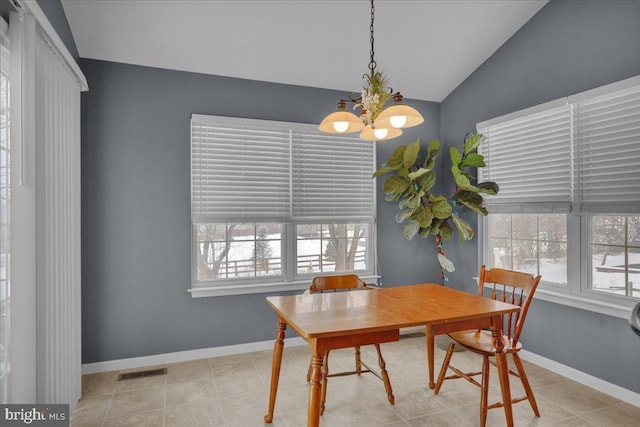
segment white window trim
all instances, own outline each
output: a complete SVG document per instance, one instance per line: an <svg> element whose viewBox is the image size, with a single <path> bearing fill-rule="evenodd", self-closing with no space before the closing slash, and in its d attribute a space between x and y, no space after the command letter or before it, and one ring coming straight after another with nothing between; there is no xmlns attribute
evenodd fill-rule
<svg viewBox="0 0 640 427"><path fill-rule="evenodd" d="M340 219L339 223L364 223L369 224L367 236L367 270L351 272L336 272L298 273L296 268L297 250L295 226L303 223L324 224L328 221L322 218L305 218L301 219L294 217L285 219L282 225L281 243L282 265L282 274L278 276L269 276L261 277L221 279L205 281L197 281L197 268L194 260L196 256L194 241L196 237L195 223L191 219L191 287L186 291L194 298L263 293L308 289L313 277L321 275L344 274L356 273L363 281L378 285L380 277L377 272L377 217L376 209L377 197L375 189L377 179L372 177L373 185L372 197L373 213L372 218L355 218L345 217ZM317 125L253 119L224 117L228 122L236 125L253 124L260 122L264 125L269 126L285 125L293 130L317 131ZM236 221L227 219L227 223L262 222L257 218L247 218ZM192 119L222 118L214 116L192 114ZM372 154L372 173L377 163L375 145ZM290 157L294 152L290 147ZM291 138L290 145L294 143ZM289 191L293 191L292 185ZM275 222L270 220L264 222Z"/></svg>
<svg viewBox="0 0 640 427"><path fill-rule="evenodd" d="M634 306L638 303L638 299L595 291L589 288L589 276L586 266L582 266L581 262L587 263L588 241L580 238L581 232L580 227L584 228L581 234L586 237L587 221L581 221L578 216L573 215L574 220L568 220L567 229L568 253L579 253L579 257L569 257L567 268L567 286L562 286L549 282L545 282L543 277L533 298L624 319L628 319ZM489 253L489 241L484 235L488 225L488 218L478 215L478 254L479 266L488 264L488 258L484 255Z"/></svg>

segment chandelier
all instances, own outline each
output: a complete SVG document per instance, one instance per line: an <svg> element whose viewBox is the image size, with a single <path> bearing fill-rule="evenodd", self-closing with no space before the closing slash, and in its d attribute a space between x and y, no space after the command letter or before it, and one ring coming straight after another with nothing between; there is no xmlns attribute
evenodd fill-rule
<svg viewBox="0 0 640 427"><path fill-rule="evenodd" d="M334 112L325 117L318 127L320 131L337 134L360 132L360 139L378 141L392 139L402 134L402 128L412 127L421 124L424 120L421 114L413 108L403 103L403 97L399 92L393 93L393 89L389 88L387 80L383 73L376 70L377 64L374 58L374 21L375 13L374 0L371 0L370 45L370 61L368 65L370 72L362 76L367 83L358 98L340 99ZM346 109L347 104L353 104L353 110L360 110L359 117ZM393 103L390 107L384 108L385 103L393 98Z"/></svg>

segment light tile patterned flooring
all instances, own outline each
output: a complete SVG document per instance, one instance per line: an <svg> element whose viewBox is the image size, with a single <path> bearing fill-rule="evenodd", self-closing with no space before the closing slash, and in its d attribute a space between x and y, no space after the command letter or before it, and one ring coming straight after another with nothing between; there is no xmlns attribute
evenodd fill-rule
<svg viewBox="0 0 640 427"><path fill-rule="evenodd" d="M84 375L83 380L83 396L71 421L72 427L115 426L262 426L267 407L271 365L271 350L165 365L169 369L167 375L117 382L118 372ZM325 414L321 418L321 426L347 427L374 426L401 427L416 426L477 426L480 396L478 388L463 380L446 381L438 397L428 388L425 337L412 335L394 343L381 345L395 394L395 406L388 403L382 382L370 374L329 379ZM536 419L527 401L514 405L515 426L597 427L640 426L640 408L623 402L530 363L524 362L542 416ZM293 427L306 426L308 386L305 381L309 359L308 346L285 347L273 427ZM353 370L353 349L330 352L329 363L330 371ZM464 369L479 370L482 358L470 352L456 352L451 364ZM487 426L505 426L502 409L489 410ZM492 367L490 402L497 401L499 394L495 369ZM364 347L363 359L375 365L373 347ZM522 388L517 378L511 377L512 392L522 395ZM444 351L436 349L436 375L439 370Z"/></svg>

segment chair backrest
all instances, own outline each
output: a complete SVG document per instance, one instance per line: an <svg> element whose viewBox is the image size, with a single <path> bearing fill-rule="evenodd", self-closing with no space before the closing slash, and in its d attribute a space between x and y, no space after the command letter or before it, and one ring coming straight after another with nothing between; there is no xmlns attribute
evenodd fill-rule
<svg viewBox="0 0 640 427"><path fill-rule="evenodd" d="M491 299L518 305L521 307L518 314L505 316L504 333L512 340L514 345L518 342L533 295L540 281L541 276L534 277L530 274L509 270L494 268L489 270L483 265L480 272L479 287L479 295L483 295L485 289L491 286Z"/></svg>
<svg viewBox="0 0 640 427"><path fill-rule="evenodd" d="M308 292L313 294L313 293L329 291L336 292L340 290L363 289L371 289L355 274L345 274L347 275L323 276L319 276L314 278Z"/></svg>

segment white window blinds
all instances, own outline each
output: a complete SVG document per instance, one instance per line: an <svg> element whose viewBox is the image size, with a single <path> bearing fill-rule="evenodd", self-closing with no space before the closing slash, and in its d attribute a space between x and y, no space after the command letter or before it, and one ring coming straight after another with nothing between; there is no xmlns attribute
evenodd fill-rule
<svg viewBox="0 0 640 427"><path fill-rule="evenodd" d="M374 181L372 177L374 165L374 146L372 141L364 141L354 136L334 136L301 130L296 132L292 149L292 184L293 218L309 220L371 220L374 215Z"/></svg>
<svg viewBox="0 0 640 427"><path fill-rule="evenodd" d="M581 210L586 212L609 213L640 213L640 86L634 87L576 103L576 132L579 156L577 175L580 191Z"/></svg>
<svg viewBox="0 0 640 427"><path fill-rule="evenodd" d="M485 199L490 211L495 213L522 212L538 213L571 211L577 213L640 213L640 76L479 124L476 129L487 137L481 151L486 157L487 166L479 170L480 180L496 181L500 187L499 194Z"/></svg>
<svg viewBox="0 0 640 427"><path fill-rule="evenodd" d="M565 105L492 125L478 125L478 131L486 137L481 150L487 164L486 168L480 169L481 181L496 181L501 189L496 196L486 197L486 205L493 211L513 210L518 211L569 211L572 195L572 184L571 167L572 163L571 142L571 121L570 108Z"/></svg>
<svg viewBox="0 0 640 427"><path fill-rule="evenodd" d="M344 221L355 219L373 219L375 211L373 170L374 166L374 144L351 136L330 136L322 134L312 125L200 115L193 114L191 123L192 218L194 222L257 221L287 222L293 219Z"/></svg>
<svg viewBox="0 0 640 427"><path fill-rule="evenodd" d="M289 174L289 159L290 131L277 126L239 119L193 115L191 124L192 152L192 215L195 222L253 221L257 220L281 222L289 216L290 205Z"/></svg>

